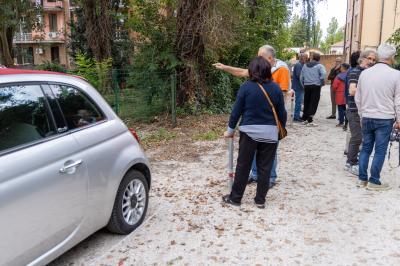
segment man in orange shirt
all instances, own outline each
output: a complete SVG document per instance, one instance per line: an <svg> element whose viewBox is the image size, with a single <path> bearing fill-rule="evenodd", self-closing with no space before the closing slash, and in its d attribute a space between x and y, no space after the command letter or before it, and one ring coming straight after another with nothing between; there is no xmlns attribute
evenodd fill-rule
<svg viewBox="0 0 400 266"><path fill-rule="evenodd" d="M258 56L264 57L271 65L272 69L271 68L273 81L279 85L284 95L286 100L288 93L290 85L290 72L288 67L286 63L276 58L276 51L272 46L268 45L263 45L265 46L260 47L258 52ZM212 66L218 69L224 71L233 75L237 77L248 77L249 74L247 69L238 68L225 65L220 63L217 63Z"/></svg>
<svg viewBox="0 0 400 266"><path fill-rule="evenodd" d="M283 93L286 102L288 99L290 84L290 72L288 67L286 63L276 58L276 51L271 45L265 45L259 48L258 55L263 57L270 63L272 67L271 71L273 81L279 85ZM224 65L225 64L217 63L212 65L218 69L226 72L238 77L250 77L247 69L238 68ZM270 188L271 188L275 185L277 176L276 169L278 160L276 152L276 155L271 173ZM254 158L251 172L249 182L257 181L257 170Z"/></svg>

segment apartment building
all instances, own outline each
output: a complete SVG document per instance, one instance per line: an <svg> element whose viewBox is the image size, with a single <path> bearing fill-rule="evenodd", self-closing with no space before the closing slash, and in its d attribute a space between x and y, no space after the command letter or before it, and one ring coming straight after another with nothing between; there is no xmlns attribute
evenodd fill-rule
<svg viewBox="0 0 400 266"><path fill-rule="evenodd" d="M347 59L352 52L369 48L371 49L375 49L382 43L386 42L395 31L396 29L400 28L400 0L347 0L347 14L345 34L345 54Z"/></svg>
<svg viewBox="0 0 400 266"><path fill-rule="evenodd" d="M68 35L70 32L69 23L74 7L73 1L67 0L34 0L37 5L41 5L43 12L42 16L39 18L43 25L43 30L39 31L25 32L23 28L24 20L21 21L20 29L15 35L13 42L15 53L15 64L21 66L38 65L46 61L57 62L69 69L71 63L68 53L67 43Z"/></svg>

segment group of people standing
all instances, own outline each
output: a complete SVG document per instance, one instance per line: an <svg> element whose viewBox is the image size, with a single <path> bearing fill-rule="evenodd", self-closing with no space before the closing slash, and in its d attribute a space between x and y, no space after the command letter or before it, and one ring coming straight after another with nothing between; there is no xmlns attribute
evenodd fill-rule
<svg viewBox="0 0 400 266"><path fill-rule="evenodd" d="M311 126L316 126L313 118L317 111L321 93L321 88L325 85L326 73L325 67L320 62L320 54L313 54L310 61L306 54L300 54L298 63L294 65L291 77L289 68L286 63L276 58L276 52L273 47L266 45L260 48L257 57L251 61L248 69L235 68L218 63L213 65L218 69L239 77L248 77L248 79L240 88L230 117L228 129L224 134L225 138L233 137L237 124L240 119L239 132L240 130L239 151L234 182L230 194L223 196L223 202L234 205L240 205L247 183L257 181L257 192L254 200L257 207L264 208L267 191L275 185L277 175L278 149L280 125L286 127L287 115L285 103L289 97L290 84L295 93L295 108L292 120ZM357 186L373 190L388 190L388 185L380 182L380 176L389 142L390 133L394 127L400 129L400 72L391 67L395 61L396 49L388 44L379 45L377 52L370 50L352 53L349 65L341 62L341 58L336 60L336 65L330 72L328 78L331 82L332 113L327 119L335 119L337 108L339 124L346 131L348 125L350 129L350 138L345 169L359 176ZM369 161L373 148L376 148L369 177L367 172ZM362 149L359 155L360 145Z"/></svg>

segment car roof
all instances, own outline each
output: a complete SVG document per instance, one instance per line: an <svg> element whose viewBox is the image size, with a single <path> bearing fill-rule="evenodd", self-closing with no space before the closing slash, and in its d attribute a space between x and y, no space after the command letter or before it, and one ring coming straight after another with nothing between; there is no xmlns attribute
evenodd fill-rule
<svg viewBox="0 0 400 266"><path fill-rule="evenodd" d="M33 82L49 82L64 83L69 84L75 86L79 88L84 92L89 94L101 108L104 112L106 109L106 115L109 117L113 117L115 116L106 102L97 90L93 87L83 78L78 76L65 73L55 72L51 71L33 70L20 69L6 68L0 68L0 85L6 83Z"/></svg>
<svg viewBox="0 0 400 266"><path fill-rule="evenodd" d="M0 68L0 75L4 75L21 74L51 74L64 75L71 76L70 74L59 72L50 71L40 70L32 70L24 69L6 68Z"/></svg>

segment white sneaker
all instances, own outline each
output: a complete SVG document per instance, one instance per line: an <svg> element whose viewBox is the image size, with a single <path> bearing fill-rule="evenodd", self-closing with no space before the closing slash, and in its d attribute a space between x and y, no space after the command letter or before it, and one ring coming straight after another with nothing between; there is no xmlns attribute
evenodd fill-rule
<svg viewBox="0 0 400 266"><path fill-rule="evenodd" d="M359 176L359 165L354 165L350 167L349 172L354 175L357 176Z"/></svg>
<svg viewBox="0 0 400 266"><path fill-rule="evenodd" d="M346 171L350 171L351 166L350 163L346 163L344 169Z"/></svg>
<svg viewBox="0 0 400 266"><path fill-rule="evenodd" d="M379 191L383 191L390 190L391 188L388 184L384 183L379 184L381 185L375 184L368 182L368 184L366 188L367 188L367 190Z"/></svg>
<svg viewBox="0 0 400 266"><path fill-rule="evenodd" d="M356 185L358 187L363 188L367 186L368 182L366 181L361 180L357 180Z"/></svg>
<svg viewBox="0 0 400 266"><path fill-rule="evenodd" d="M315 127L319 125L313 122L311 122L305 125L309 127Z"/></svg>

